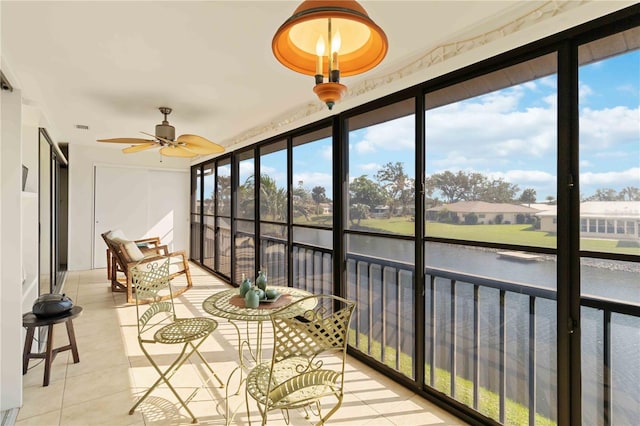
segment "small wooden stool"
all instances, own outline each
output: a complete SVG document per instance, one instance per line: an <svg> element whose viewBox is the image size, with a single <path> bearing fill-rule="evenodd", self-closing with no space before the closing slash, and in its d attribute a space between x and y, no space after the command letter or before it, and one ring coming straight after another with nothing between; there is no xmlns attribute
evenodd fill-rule
<svg viewBox="0 0 640 426"><path fill-rule="evenodd" d="M82 307L78 306L74 306L67 312L57 316L41 318L31 312L23 314L23 326L27 329L24 349L23 354L23 375L27 373L29 360L33 358L45 359L45 368L44 373L43 386L49 386L51 364L57 353L69 350L72 351L74 363L79 363L79 357L72 320L79 316L82 311ZM41 353L31 353L31 348L33 344L33 339L36 327L48 326L47 337L46 351ZM53 326L60 323L65 323L69 340L69 344L58 348L53 348Z"/></svg>

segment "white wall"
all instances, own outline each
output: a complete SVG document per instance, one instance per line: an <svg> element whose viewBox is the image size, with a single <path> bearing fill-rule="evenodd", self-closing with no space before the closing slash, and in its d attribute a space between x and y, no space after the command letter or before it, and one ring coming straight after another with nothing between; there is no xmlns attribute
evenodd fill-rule
<svg viewBox="0 0 640 426"><path fill-rule="evenodd" d="M0 95L0 180L1 184L0 195L0 360L0 410L6 410L22 406L22 381L21 368L22 362L21 353L22 347L21 326L22 284L21 259L22 253L21 230L22 219L21 214L22 161L21 156L22 99L19 89L12 92L2 91Z"/></svg>
<svg viewBox="0 0 640 426"><path fill-rule="evenodd" d="M151 169L183 170L188 171L190 167L190 160L186 159L160 156L157 150L141 152L133 154L123 154L118 147L106 146L97 142L93 145L81 145L69 144L69 246L68 268L70 271L91 269L93 257L94 213L94 166L99 165L109 165L139 167ZM181 202L188 209L190 199L181 196L173 201L178 206ZM181 236L183 241L189 241L188 227L186 227L185 235ZM114 204L112 209L121 209L127 206ZM188 249L188 247L173 247L177 249ZM167 192L166 196L170 198L173 194Z"/></svg>

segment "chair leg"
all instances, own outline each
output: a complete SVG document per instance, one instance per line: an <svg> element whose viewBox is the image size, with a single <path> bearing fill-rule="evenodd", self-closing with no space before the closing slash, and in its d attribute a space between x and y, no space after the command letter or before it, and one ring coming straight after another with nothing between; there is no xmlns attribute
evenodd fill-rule
<svg viewBox="0 0 640 426"><path fill-rule="evenodd" d="M111 261L112 263L111 256L111 252L109 248L107 248L106 251L107 269L107 278L110 279L111 277Z"/></svg>
<svg viewBox="0 0 640 426"><path fill-rule="evenodd" d="M192 286L192 281L189 266L188 261L185 256L183 259L183 261L184 269L186 277L187 284L186 286L187 288L191 288Z"/></svg>
<svg viewBox="0 0 640 426"><path fill-rule="evenodd" d="M209 364L207 361L199 351L195 350L195 346L194 348L195 352L202 361L205 366L211 373L218 382L220 384L220 388L224 388L224 384L217 374ZM191 344L192 346L193 348L193 344Z"/></svg>
<svg viewBox="0 0 640 426"><path fill-rule="evenodd" d="M135 302L133 298L133 292L132 275L130 271L124 273L126 273L126 284L127 290L126 288L127 294L127 303L133 303Z"/></svg>
<svg viewBox="0 0 640 426"><path fill-rule="evenodd" d="M195 353L197 353L203 361L204 359L198 350L199 346L205 341L206 337L194 345L193 342L188 342L184 344L179 354L171 365L163 372L142 344L140 345L147 358L160 376L156 381L134 405L129 411L130 416L135 410L150 394L161 382L165 383L192 419L192 423L197 423L197 419L190 409L188 408L187 404L179 395L175 389L171 384L169 380L188 359ZM191 349L188 353L186 350L191 345ZM211 369L205 361L205 364ZM218 376L213 373L217 377Z"/></svg>
<svg viewBox="0 0 640 426"><path fill-rule="evenodd" d="M140 345L147 358L160 376L156 381L134 405L129 411L130 415L134 413L135 409L143 402L158 385L162 382L166 384L192 419L192 423L197 423L197 419L169 381L171 377L182 365L188 358L188 356L184 356L188 344L185 342L180 353L171 365L163 372L153 359L153 358L146 350L142 344Z"/></svg>

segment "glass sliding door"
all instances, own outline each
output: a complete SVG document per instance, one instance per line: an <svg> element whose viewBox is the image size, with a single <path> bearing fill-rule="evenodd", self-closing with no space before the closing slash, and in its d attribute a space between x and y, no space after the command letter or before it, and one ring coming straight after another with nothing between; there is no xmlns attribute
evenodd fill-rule
<svg viewBox="0 0 640 426"><path fill-rule="evenodd" d="M254 150L250 149L242 152L237 155L238 184L235 189L236 197L235 203L236 209L234 245L234 273L232 277L234 283L240 285L243 275L251 279L252 283L255 279L256 255L256 241L255 230L256 208L256 174Z"/></svg>
<svg viewBox="0 0 640 426"><path fill-rule="evenodd" d="M346 279L346 296L358 304L352 323L351 344L359 350L409 378L415 378L415 299L414 294L415 272L415 164L416 141L415 99L411 98L346 119L349 146L348 159L348 188L345 225Z"/></svg>
<svg viewBox="0 0 640 426"><path fill-rule="evenodd" d="M39 198L39 290L40 294L59 292L62 286L66 270L67 231L66 216L68 202L67 195L68 191L67 168L66 159L62 153L54 148L53 143L45 129L40 129L39 138L39 186L38 190Z"/></svg>
<svg viewBox="0 0 640 426"><path fill-rule="evenodd" d="M191 168L191 183L190 232L190 257L200 263L202 262L201 256L202 252L201 243L202 243L201 216L202 205L201 192L201 166L200 165Z"/></svg>
<svg viewBox="0 0 640 426"><path fill-rule="evenodd" d="M229 278L231 277L231 207L232 200L231 181L231 158L228 157L217 160L216 164L216 181L215 185L216 197L215 207L216 211L215 237L216 245L215 255L216 257L216 263L215 270L219 273Z"/></svg>
<svg viewBox="0 0 640 426"><path fill-rule="evenodd" d="M52 279L53 270L52 266L53 260L53 233L51 224L53 219L52 202L52 162L51 158L52 152L52 148L49 140L44 133L40 132L39 173L39 225L40 229L39 244L40 249L39 260L39 274L40 294L47 293L51 293L54 285Z"/></svg>
<svg viewBox="0 0 640 426"><path fill-rule="evenodd" d="M579 46L579 56L580 250L582 349L582 419L584 424L612 425L637 423L640 418L640 170L640 26Z"/></svg>
<svg viewBox="0 0 640 426"><path fill-rule="evenodd" d="M333 293L333 216L334 212L332 144L332 127L326 127L300 135L292 137L291 191L292 197L291 223L293 247L292 252L292 286L318 294L322 293L329 294Z"/></svg>
<svg viewBox="0 0 640 426"><path fill-rule="evenodd" d="M556 419L556 255L556 234L552 226L556 211L557 125L557 67L556 54L550 54L425 94L425 300L425 384L504 424L533 424L538 421L553 423Z"/></svg>
<svg viewBox="0 0 640 426"><path fill-rule="evenodd" d="M288 211L287 144L286 139L278 142L268 144L260 147L260 172L259 191L260 231L260 253L258 269L266 274L271 285L288 286L288 258L289 254L288 231Z"/></svg>
<svg viewBox="0 0 640 426"><path fill-rule="evenodd" d="M203 164L202 181L203 194L202 197L202 238L203 242L202 263L211 270L215 270L215 190L215 163L211 162Z"/></svg>

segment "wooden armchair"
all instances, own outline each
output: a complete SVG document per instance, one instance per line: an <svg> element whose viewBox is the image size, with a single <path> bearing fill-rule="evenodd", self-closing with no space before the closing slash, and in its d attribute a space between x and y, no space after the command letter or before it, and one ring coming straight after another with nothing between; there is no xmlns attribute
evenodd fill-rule
<svg viewBox="0 0 640 426"><path fill-rule="evenodd" d="M170 273L170 280L184 273L186 280L186 286L179 288L173 287L173 298L192 287L192 283L187 255L184 251L169 252L167 245L160 245L160 239L156 237L131 241L120 238L118 233L112 231L101 234L107 246L108 278L111 282L112 292L127 292L127 303L134 303L132 276L131 269L136 266L141 269L156 262L165 260L169 257ZM138 245L146 243L146 247Z"/></svg>
<svg viewBox="0 0 640 426"><path fill-rule="evenodd" d="M114 230L101 234L101 235L107 246L106 252L107 268L107 278L112 280L112 271L113 255L112 240L118 240L127 241L123 233L119 230ZM145 256L164 253L167 250L162 248L161 242L159 237L151 237L142 239L133 240ZM112 284L112 291L125 291L126 289L116 279L115 288Z"/></svg>

